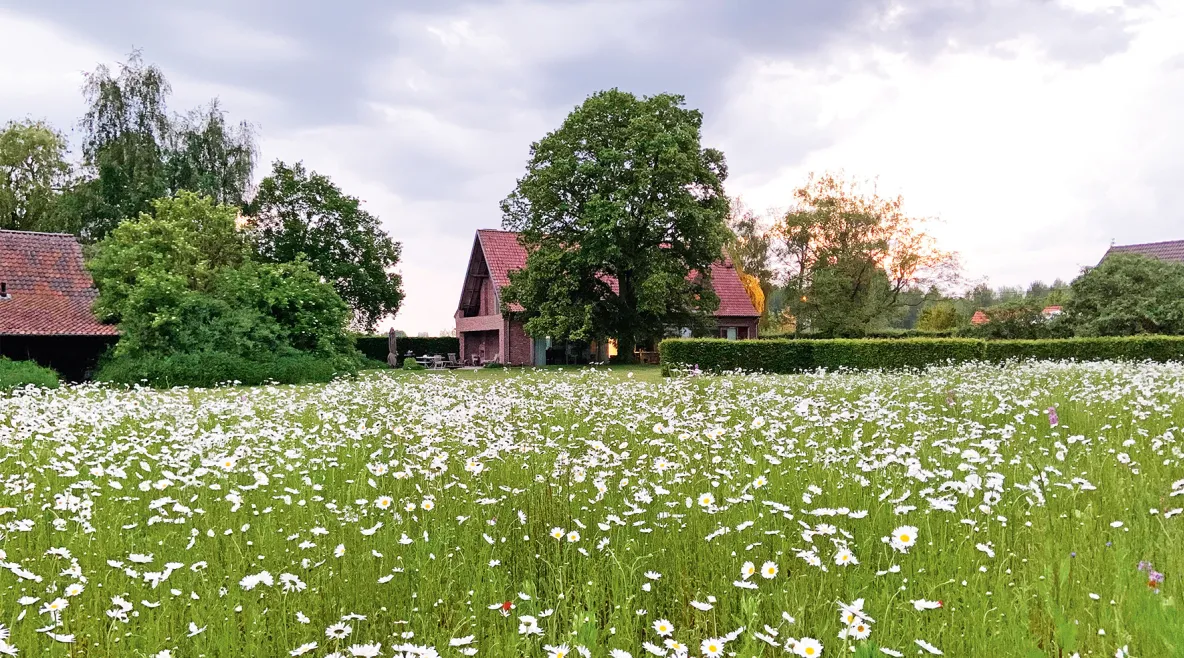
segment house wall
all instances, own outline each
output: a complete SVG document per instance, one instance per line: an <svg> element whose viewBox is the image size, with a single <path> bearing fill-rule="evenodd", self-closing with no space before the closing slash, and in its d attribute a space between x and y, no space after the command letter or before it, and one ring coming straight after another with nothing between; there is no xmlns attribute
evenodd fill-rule
<svg viewBox="0 0 1184 658"><path fill-rule="evenodd" d="M758 335L758 325L759 319L754 317L732 316L720 316L716 317L717 333L718 336L718 329L729 327L743 328L743 331L739 332L744 338L756 338Z"/></svg>
<svg viewBox="0 0 1184 658"><path fill-rule="evenodd" d="M502 361L508 365L533 365L533 339L526 334L523 322L518 320L508 320L507 329L503 334L508 344L504 346L503 352L506 356Z"/></svg>
<svg viewBox="0 0 1184 658"><path fill-rule="evenodd" d="M500 315L500 310L497 304L493 285L490 277L484 277L481 282L479 296L478 316Z"/></svg>

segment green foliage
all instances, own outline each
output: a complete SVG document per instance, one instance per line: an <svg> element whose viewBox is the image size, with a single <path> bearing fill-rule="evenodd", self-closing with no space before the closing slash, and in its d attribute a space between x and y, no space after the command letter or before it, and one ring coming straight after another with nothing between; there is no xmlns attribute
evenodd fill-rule
<svg viewBox="0 0 1184 658"><path fill-rule="evenodd" d="M152 210L154 200L186 190L214 198L219 204L242 205L250 183L256 152L253 131L249 123L230 128L216 101L185 116L170 117L166 104L171 88L161 69L143 62L138 52L133 52L115 75L103 64L87 76L84 92L88 109L82 120L82 155L86 176L62 197L57 228L75 233L85 240L99 241L124 220Z"/></svg>
<svg viewBox="0 0 1184 658"><path fill-rule="evenodd" d="M251 224L251 234L260 258L274 262L291 261L303 256L311 269L325 278L352 309L356 326L363 330L371 330L382 317L396 313L403 298L400 275L392 271L400 258L401 246L382 230L379 219L361 208L359 199L344 194L328 177L306 170L301 163L290 166L277 160L271 174L263 180L247 212L254 215Z"/></svg>
<svg viewBox="0 0 1184 658"><path fill-rule="evenodd" d="M695 367L712 372L742 370L784 373L836 368L873 369L919 368L951 362L1044 359L1089 361L1116 360L1184 361L1184 337L1159 337L1050 339L1044 340L984 340L961 338L939 339L826 339L778 340L666 339L658 346L664 371Z"/></svg>
<svg viewBox="0 0 1184 658"><path fill-rule="evenodd" d="M88 264L100 293L94 309L101 319L120 324L121 336L104 370L108 379L125 382L146 374L171 382L211 382L196 374L199 364L210 363L218 377L251 381L281 377L270 375L277 367L275 359L313 354L328 360L356 358L351 336L346 332L350 311L335 291L303 262L257 263L235 227L236 209L184 191L176 198L155 201L155 213L121 223L98 246L95 257ZM152 359L166 360L165 365L152 366Z"/></svg>
<svg viewBox="0 0 1184 658"><path fill-rule="evenodd" d="M1072 298L1065 306L1065 314L1079 336L1113 336L1143 334L1184 334L1184 265L1133 254L1116 254L1106 258L1097 267L1087 270L1071 283Z"/></svg>
<svg viewBox="0 0 1184 658"><path fill-rule="evenodd" d="M727 172L722 152L701 146L702 113L685 107L683 96L664 94L642 98L614 89L592 95L566 118L560 127L532 145L526 173L502 204L504 227L521 233L529 254L526 268L511 275L511 286L504 292L503 304L520 303L525 309L527 334L563 340L588 340L603 336L617 337L621 354L631 355L638 340L662 335L667 327L704 327L719 302L706 276L688 277L693 272L709 272L727 238L728 201L722 186Z"/></svg>
<svg viewBox="0 0 1184 658"><path fill-rule="evenodd" d="M58 375L51 369L40 366L32 361L14 361L4 357L0 357L0 391L32 385L48 388L57 388L59 384Z"/></svg>
<svg viewBox="0 0 1184 658"><path fill-rule="evenodd" d="M980 325L970 325L961 330L960 334L964 336L994 340L1004 339L1017 340L1029 340L1070 337L1074 334L1067 318L1063 315L1045 319L1042 313L1043 306L1020 299L1002 303L984 310L989 321Z"/></svg>
<svg viewBox="0 0 1184 658"><path fill-rule="evenodd" d="M212 387L219 384L234 383L245 385L256 385L272 382L284 384L294 384L329 381L339 376L356 373L359 362L348 357L326 357L305 353L291 353L280 356L260 354L250 358L222 352L179 353L161 357L153 356L115 357L101 362L95 380L126 385L146 384L161 388L175 386Z"/></svg>
<svg viewBox="0 0 1184 658"><path fill-rule="evenodd" d="M924 331L946 331L955 329L961 322L961 318L954 303L946 301L941 301L923 308L917 321L916 329Z"/></svg>
<svg viewBox="0 0 1184 658"><path fill-rule="evenodd" d="M236 126L229 125L217 99L205 106L173 119L170 130L168 147L165 154L165 172L170 192L188 190L213 199L216 203L237 206L244 205L256 161L255 131L251 124L242 122Z"/></svg>
<svg viewBox="0 0 1184 658"><path fill-rule="evenodd" d="M455 337L398 337L397 342L398 356L403 357L409 352L416 357L431 354L446 355L451 353L459 355L459 339ZM385 363L388 355L388 336L360 336L356 338L356 348L369 358L381 361Z"/></svg>
<svg viewBox="0 0 1184 658"><path fill-rule="evenodd" d="M71 167L66 159L67 141L63 135L42 122L9 122L0 132L0 229L29 230L52 230L59 192L67 182Z"/></svg>
<svg viewBox="0 0 1184 658"><path fill-rule="evenodd" d="M956 338L956 331L928 331L916 329L909 330L903 329L885 329L877 331L869 331L864 335L864 339L897 339L920 338ZM757 340L806 340L810 338L791 334L763 333L758 336Z"/></svg>
<svg viewBox="0 0 1184 658"><path fill-rule="evenodd" d="M423 370L424 366L419 363L414 357L406 357L402 363L402 369L408 371L414 371Z"/></svg>
<svg viewBox="0 0 1184 658"><path fill-rule="evenodd" d="M830 173L811 177L806 184L794 191L795 204L774 227L787 276L785 309L794 319L795 330L825 337L863 337L868 331L884 326L911 306L921 304L926 296L913 293L931 290L956 276L958 267L956 255L936 248L934 240L923 229L926 220L905 214L901 197L882 198L872 189L868 192L858 183Z"/></svg>

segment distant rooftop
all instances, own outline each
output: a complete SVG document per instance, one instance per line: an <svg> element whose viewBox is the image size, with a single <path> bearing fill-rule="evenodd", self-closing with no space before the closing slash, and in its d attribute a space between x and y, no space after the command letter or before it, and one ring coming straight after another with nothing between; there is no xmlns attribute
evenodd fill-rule
<svg viewBox="0 0 1184 658"><path fill-rule="evenodd" d="M1122 245L1112 245L1103 257L1103 259L1111 254L1120 253L1137 254L1171 262L1184 263L1184 240Z"/></svg>

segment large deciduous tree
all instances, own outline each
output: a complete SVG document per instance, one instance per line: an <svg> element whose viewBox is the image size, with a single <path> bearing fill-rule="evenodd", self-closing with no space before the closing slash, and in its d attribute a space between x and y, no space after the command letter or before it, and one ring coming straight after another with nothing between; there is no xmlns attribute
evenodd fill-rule
<svg viewBox="0 0 1184 658"><path fill-rule="evenodd" d="M43 122L9 122L0 132L0 229L31 230L45 230L51 228L59 194L68 181L71 167L66 159L67 147L65 137Z"/></svg>
<svg viewBox="0 0 1184 658"><path fill-rule="evenodd" d="M642 98L614 89L592 95L566 118L560 127L532 145L527 170L502 205L504 228L519 232L528 254L526 268L513 274L502 303L519 303L523 309L529 335L576 340L616 337L621 358L631 359L637 342L660 336L673 328L705 328L719 303L710 282L711 264L718 259L729 234L726 222L730 205L722 187L727 171L722 152L701 146L702 113L686 107L683 96L666 94Z"/></svg>
<svg viewBox="0 0 1184 658"><path fill-rule="evenodd" d="M60 229L73 232L86 240L99 240L123 220L152 210L153 200L186 190L207 196L219 203L242 206L252 177L256 150L253 130L247 122L230 127L216 100L205 107L180 116L170 115L166 104L172 89L160 68L143 62L139 52L133 52L116 74L103 64L87 75L84 92L88 108L80 124L83 135L82 154L85 177L63 198Z"/></svg>
<svg viewBox="0 0 1184 658"><path fill-rule="evenodd" d="M953 279L958 272L955 254L938 249L932 237L924 231L924 220L906 214L901 197L884 198L839 175L829 173L812 177L794 192L795 204L776 225L775 231L787 281L788 305L795 318L798 332L806 328L825 336L859 336L900 312L907 303L921 303L925 296L909 295L910 291L925 290Z"/></svg>
<svg viewBox="0 0 1184 658"><path fill-rule="evenodd" d="M276 262L292 261L302 256L310 268L326 279L353 309L355 327L370 331L382 317L396 313L403 298L400 275L393 271L400 257L401 245L382 230L379 219L362 208L359 199L345 194L326 176L306 170L300 162L291 166L277 160L271 174L261 182L256 196L248 208L252 236L259 254L265 260Z"/></svg>
<svg viewBox="0 0 1184 658"><path fill-rule="evenodd" d="M1087 270L1070 284L1071 296L1065 307L1065 316L1078 336L1116 336L1142 334L1184 334L1184 265L1133 254L1116 254L1107 257L1096 267Z"/></svg>

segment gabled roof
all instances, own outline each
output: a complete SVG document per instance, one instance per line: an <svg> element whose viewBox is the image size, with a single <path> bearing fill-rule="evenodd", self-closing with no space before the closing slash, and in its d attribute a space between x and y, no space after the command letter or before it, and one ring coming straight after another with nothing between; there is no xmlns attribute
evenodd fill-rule
<svg viewBox="0 0 1184 658"><path fill-rule="evenodd" d="M1184 263L1184 240L1124 245L1112 245L1104 255L1102 261L1107 256L1117 253L1128 253L1141 255L1167 261Z"/></svg>
<svg viewBox="0 0 1184 658"><path fill-rule="evenodd" d="M7 296L0 299L0 335L118 335L117 327L100 323L93 314L93 303L98 294L88 273L84 268L81 247L72 235L62 234L0 230L0 281L6 284Z"/></svg>
<svg viewBox="0 0 1184 658"><path fill-rule="evenodd" d="M482 229L477 231L477 239L485 256L491 279L500 302L501 289L509 283L509 272L525 267L528 253L520 243L518 233L496 230ZM712 264L712 287L720 300L719 309L713 314L718 317L759 317L736 270L728 259ZM605 277L613 290L617 289L617 282L610 277ZM524 310L515 303L510 310L517 311Z"/></svg>

